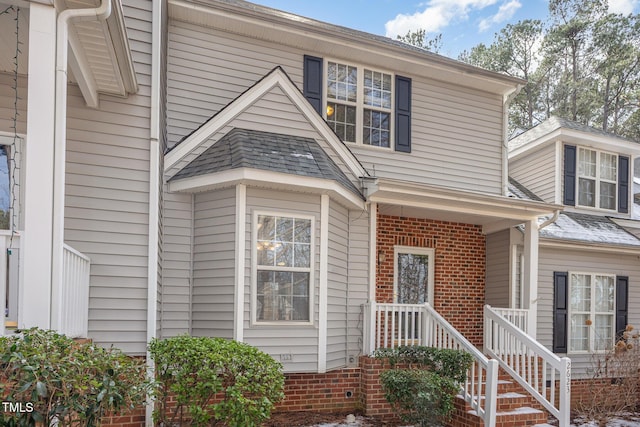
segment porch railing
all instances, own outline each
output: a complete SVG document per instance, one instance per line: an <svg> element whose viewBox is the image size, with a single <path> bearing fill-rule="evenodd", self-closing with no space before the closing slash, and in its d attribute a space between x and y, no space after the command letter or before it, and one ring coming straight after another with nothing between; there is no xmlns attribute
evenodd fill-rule
<svg viewBox="0 0 640 427"><path fill-rule="evenodd" d="M560 427L569 427L571 364L570 359L566 357L560 358L527 334L501 313L501 309L494 309L487 305L484 309L485 329L484 327L485 352L499 363L501 367L548 410L550 414L558 419Z"/></svg>
<svg viewBox="0 0 640 427"><path fill-rule="evenodd" d="M88 332L88 314L89 292L90 264L90 259L85 255L65 244L63 248L63 276L61 292L61 314L60 333L73 337L86 337Z"/></svg>
<svg viewBox="0 0 640 427"><path fill-rule="evenodd" d="M520 329L526 333L529 333L528 326L529 310L527 309L498 308L493 307L492 306L492 310L496 313L500 315Z"/></svg>
<svg viewBox="0 0 640 427"><path fill-rule="evenodd" d="M365 305L364 309L365 327L365 350L368 355L378 348L405 345L422 345L434 347L462 350L472 355L474 361L467 374L467 378L461 389L462 395L466 401L484 422L485 426L490 427L495 426L498 370L498 361L490 360L484 355L428 304L419 305L405 304L391 304L371 302Z"/></svg>

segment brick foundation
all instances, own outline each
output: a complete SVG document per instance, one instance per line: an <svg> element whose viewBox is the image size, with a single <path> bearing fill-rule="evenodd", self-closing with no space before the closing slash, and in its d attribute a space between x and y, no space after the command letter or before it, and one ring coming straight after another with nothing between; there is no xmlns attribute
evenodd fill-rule
<svg viewBox="0 0 640 427"><path fill-rule="evenodd" d="M297 374L285 374L285 399L275 406L274 411L317 411L321 412L340 411L347 411L359 409L361 396L360 389L361 368L349 368L322 374L303 373Z"/></svg>
<svg viewBox="0 0 640 427"><path fill-rule="evenodd" d="M394 246L398 245L431 248L435 249L434 277L435 281L433 307L448 321L476 346L481 347L483 340L483 309L485 294L485 239L480 226L417 218L390 216L377 214L377 227L378 263L376 279L376 302L393 302L394 282Z"/></svg>

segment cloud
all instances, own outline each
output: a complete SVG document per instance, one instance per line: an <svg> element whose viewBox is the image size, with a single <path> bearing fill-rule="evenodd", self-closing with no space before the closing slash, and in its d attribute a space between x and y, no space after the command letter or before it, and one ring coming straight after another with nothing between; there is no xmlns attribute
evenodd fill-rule
<svg viewBox="0 0 640 427"><path fill-rule="evenodd" d="M470 11L475 10L479 10L497 3L498 0L429 0L424 10L413 14L399 14L393 19L387 22L385 25L386 36L394 38L398 35L404 35L411 30L423 29L430 33L437 33L454 21L463 21L467 19Z"/></svg>
<svg viewBox="0 0 640 427"><path fill-rule="evenodd" d="M513 0L502 4L496 14L492 16L482 19L479 24L479 31L483 32L485 31L495 24L499 24L503 22L507 21L512 18L516 11L522 7L522 4L517 0Z"/></svg>
<svg viewBox="0 0 640 427"><path fill-rule="evenodd" d="M614 13L627 15L628 14L633 13L635 7L636 7L640 4L640 0L608 0L609 8L609 12Z"/></svg>

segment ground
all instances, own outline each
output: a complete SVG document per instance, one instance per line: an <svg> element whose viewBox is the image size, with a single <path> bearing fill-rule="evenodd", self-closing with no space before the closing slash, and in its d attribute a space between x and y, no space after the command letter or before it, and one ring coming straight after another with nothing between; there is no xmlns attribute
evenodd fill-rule
<svg viewBox="0 0 640 427"><path fill-rule="evenodd" d="M330 413L308 412L280 412L272 414L271 419L262 425L265 427L357 427L391 427L394 425L372 417L366 417L359 413Z"/></svg>
<svg viewBox="0 0 640 427"><path fill-rule="evenodd" d="M397 424L382 421L373 417L365 417L360 414L338 413L298 412L281 412L272 414L271 419L262 426L265 427L392 427ZM571 427L640 427L640 414L635 414L629 414L613 419L605 424L599 424L595 422L587 422L578 418L574 418ZM552 422L553 426L558 424Z"/></svg>

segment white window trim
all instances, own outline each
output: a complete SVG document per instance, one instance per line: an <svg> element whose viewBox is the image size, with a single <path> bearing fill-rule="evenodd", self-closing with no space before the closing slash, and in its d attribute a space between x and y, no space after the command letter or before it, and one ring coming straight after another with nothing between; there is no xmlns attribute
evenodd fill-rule
<svg viewBox="0 0 640 427"><path fill-rule="evenodd" d="M594 318L595 312L594 308L595 282L593 279L597 276L613 277L614 290L613 301L614 305L613 310L612 334L614 341L610 344L615 346L615 335L616 297L616 284L617 276L613 274L593 272L573 271L568 271L568 296L567 335L567 354L576 354L574 355L584 354L603 353L609 351L606 349L594 350L593 346L595 338L595 323ZM571 320L573 313L571 306L571 301L572 275L586 275L592 277L591 296L591 305L589 313L589 319L593 323L589 329L589 343L590 349L586 350L571 350Z"/></svg>
<svg viewBox="0 0 640 427"><path fill-rule="evenodd" d="M585 209L612 212L618 212L619 172L619 154L603 150L582 146L578 146L576 156L576 206ZM596 151L596 177L585 176L580 174L580 150ZM594 206L582 205L580 203L580 178L587 179L595 179L595 197ZM616 174L616 178L614 181L604 180L600 177L601 154L606 154L615 156ZM615 190L614 194L615 200L613 209L609 209L600 207L600 192L601 182L611 183L615 184Z"/></svg>
<svg viewBox="0 0 640 427"><path fill-rule="evenodd" d="M393 299L394 303L397 303L398 293L398 256L401 252L403 254L428 255L428 287L427 292L429 305L430 303L433 307L434 297L434 284L435 276L434 272L435 262L435 248L430 248L406 246L398 245L394 247L394 290Z"/></svg>
<svg viewBox="0 0 640 427"><path fill-rule="evenodd" d="M335 100L335 102L356 107L356 142L344 141L346 143L375 150L389 151L393 151L395 146L395 99L396 95L395 80L396 74L390 71L378 69L373 67L332 58L325 58L323 65L323 105L322 116L327 121L327 114L326 110L327 104L330 101L327 94L328 74L328 66L329 62L355 67L357 70L357 78L358 80L356 102L342 101ZM389 110L390 116L390 126L389 147L384 147L366 144L363 143L363 130L364 110L365 108L377 111L387 111L386 109L372 106L368 106L364 104L364 69L391 75L391 106Z"/></svg>
<svg viewBox="0 0 640 427"><path fill-rule="evenodd" d="M22 208L23 194L24 192L22 183L24 182L24 169L22 166L22 159L25 136L20 134L15 135L11 133L4 132L0 132L0 145L10 146L14 153L14 162L17 163L18 171L15 184L10 186L18 189L18 193L15 197L17 201L17 206L12 206L14 213L10 219L10 230L20 230L23 222L22 215L23 210ZM14 143L18 146L13 148L14 142L14 136L18 136ZM14 218L17 218L17 224L14 224Z"/></svg>
<svg viewBox="0 0 640 427"><path fill-rule="evenodd" d="M252 215L251 234L251 298L250 317L252 326L276 326L280 327L289 326L314 326L314 297L316 288L315 281L316 260L315 255L317 243L315 239L316 217L312 215L296 213L289 211L278 211L254 210ZM307 219L311 221L311 241L310 254L311 264L309 268L309 321L261 321L257 319L257 273L258 269L257 260L257 229L258 215L303 219ZM308 268L298 268L298 271L302 271L306 272ZM295 271L294 267L287 271Z"/></svg>

